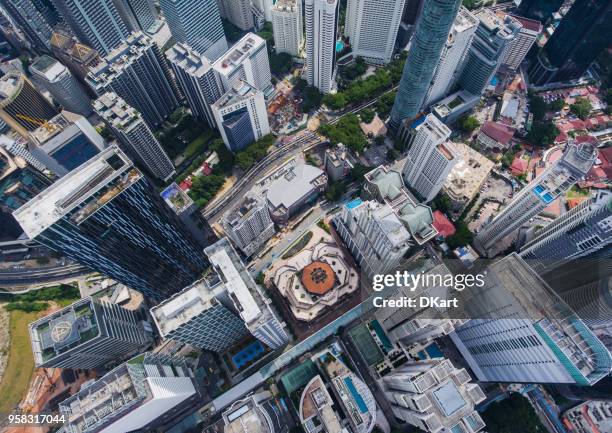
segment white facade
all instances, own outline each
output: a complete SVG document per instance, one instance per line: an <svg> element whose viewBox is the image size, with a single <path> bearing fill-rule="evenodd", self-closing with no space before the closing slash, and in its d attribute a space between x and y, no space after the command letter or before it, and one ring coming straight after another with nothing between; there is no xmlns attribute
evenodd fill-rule
<svg viewBox="0 0 612 433"><path fill-rule="evenodd" d="M223 218L222 224L225 232L237 248L241 250L245 256L249 257L256 253L275 232L274 224L270 216L266 202L261 197L253 196L247 196L239 203L237 207Z"/></svg>
<svg viewBox="0 0 612 433"><path fill-rule="evenodd" d="M272 16L271 11L273 4L273 0L252 0L253 5L261 12L262 12L265 18L265 22L266 21L272 22Z"/></svg>
<svg viewBox="0 0 612 433"><path fill-rule="evenodd" d="M478 18L462 6L459 11L456 17L445 45L442 52L423 105L427 107L445 97L450 90L460 71L460 66L470 46L479 22Z"/></svg>
<svg viewBox="0 0 612 433"><path fill-rule="evenodd" d="M240 29L244 31L252 29L254 23L252 9L251 11L252 4L251 0L216 0L221 16L229 21Z"/></svg>
<svg viewBox="0 0 612 433"><path fill-rule="evenodd" d="M217 101L223 94L223 87L219 77L213 68L211 63L208 59L189 47L188 45L179 43L167 50L165 54L172 68L177 81L181 89L187 100L188 104L193 116L200 120L205 120L212 128L217 127L211 110L210 105Z"/></svg>
<svg viewBox="0 0 612 433"><path fill-rule="evenodd" d="M542 26L540 22L521 17L516 17L512 16L513 20L520 23L520 28L514 39L508 43L508 46L501 59L501 64L513 70L517 70L525 57L535 42L542 30Z"/></svg>
<svg viewBox="0 0 612 433"><path fill-rule="evenodd" d="M272 9L272 19L275 47L276 53L287 53L293 56L298 56L303 43L303 28L302 5L302 0L278 0Z"/></svg>
<svg viewBox="0 0 612 433"><path fill-rule="evenodd" d="M368 62L379 64L385 64L390 62L392 55L404 7L405 0L348 0L345 27L345 34L349 39L354 56L362 57Z"/></svg>
<svg viewBox="0 0 612 433"><path fill-rule="evenodd" d="M263 91L271 85L271 74L267 50L267 46L265 40L253 33L248 33L242 38L218 59L214 63L214 69L219 76L223 85L224 91L228 91L241 80L245 81L259 90Z"/></svg>
<svg viewBox="0 0 612 433"><path fill-rule="evenodd" d="M240 81L226 93L211 107L215 121L225 143L229 150L234 151L242 150L248 145L270 133L265 102L263 94L255 88L244 81Z"/></svg>
<svg viewBox="0 0 612 433"><path fill-rule="evenodd" d="M423 123L416 127L411 138L406 162L403 169L402 176L405 182L422 197L425 202L431 201L439 192L452 168L458 160L458 155L451 142L446 141L450 135L450 129L437 119L435 115L429 114Z"/></svg>
<svg viewBox="0 0 612 433"><path fill-rule="evenodd" d="M338 19L338 0L305 0L306 55L306 79L309 85L316 87L323 93L330 93L334 86L335 64L335 50Z"/></svg>

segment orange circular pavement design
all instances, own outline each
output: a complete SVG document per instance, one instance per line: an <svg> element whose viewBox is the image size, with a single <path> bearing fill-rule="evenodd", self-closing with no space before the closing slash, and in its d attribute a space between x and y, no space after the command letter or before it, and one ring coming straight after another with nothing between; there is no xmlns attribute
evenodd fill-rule
<svg viewBox="0 0 612 433"><path fill-rule="evenodd" d="M335 276L333 270L329 264L317 261L306 266L302 271L301 281L305 289L310 293L317 295L323 295L333 288L335 281Z"/></svg>

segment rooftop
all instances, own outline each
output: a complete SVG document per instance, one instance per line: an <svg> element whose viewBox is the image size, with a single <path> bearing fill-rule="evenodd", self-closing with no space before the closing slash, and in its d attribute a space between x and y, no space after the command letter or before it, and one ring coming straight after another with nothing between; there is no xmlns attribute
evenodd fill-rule
<svg viewBox="0 0 612 433"><path fill-rule="evenodd" d="M271 7L273 11L288 12L295 12L298 4L298 0L277 0L275 4Z"/></svg>
<svg viewBox="0 0 612 433"><path fill-rule="evenodd" d="M190 208L194 203L187 193L184 192L176 183L172 183L160 193L161 196L169 207L177 214L180 214L184 211Z"/></svg>
<svg viewBox="0 0 612 433"><path fill-rule="evenodd" d="M267 199L274 209L283 206L288 209L294 204L310 193L316 186L314 185L321 176L325 176L323 171L318 168L311 165L298 163L286 171L284 175L271 182L267 191Z"/></svg>
<svg viewBox="0 0 612 433"><path fill-rule="evenodd" d="M244 60L246 58L252 54L252 52L265 45L265 40L253 33L247 33L222 56L214 62L213 66L221 75L228 75L241 64Z"/></svg>
<svg viewBox="0 0 612 433"><path fill-rule="evenodd" d="M113 92L107 92L94 101L93 107L97 114L114 127L119 130L128 130L135 125L137 121L141 119L140 113L131 106L126 103L123 99Z"/></svg>
<svg viewBox="0 0 612 433"><path fill-rule="evenodd" d="M510 141L514 135L515 129L511 127L501 123L492 121L485 122L480 131L481 133L486 135L504 146L508 145Z"/></svg>
<svg viewBox="0 0 612 433"><path fill-rule="evenodd" d="M257 96L260 92L254 87L249 84L245 81L239 80L236 84L217 101L212 106L220 109L231 106L240 102L246 99Z"/></svg>
<svg viewBox="0 0 612 433"><path fill-rule="evenodd" d="M317 261L307 265L302 270L301 280L304 287L308 292L317 295L323 295L333 288L335 281L335 276L332 268L328 263Z"/></svg>
<svg viewBox="0 0 612 433"><path fill-rule="evenodd" d="M47 81L52 82L56 81L62 74L66 73L67 69L63 64L51 57L47 55L43 55L38 58L30 65L30 69L37 75L44 77Z"/></svg>
<svg viewBox="0 0 612 433"><path fill-rule="evenodd" d="M171 62L175 64L188 73L193 76L200 77L210 70L212 67L212 63L204 56L200 54L184 43L177 43L165 52L166 58Z"/></svg>
<svg viewBox="0 0 612 433"><path fill-rule="evenodd" d="M433 225L438 232L440 236L446 237L451 236L457 231L451 221L439 210L435 210L433 213L434 219Z"/></svg>
<svg viewBox="0 0 612 433"><path fill-rule="evenodd" d="M444 185L445 190L453 200L468 202L477 192L493 167L494 163L483 155L464 143L459 142L454 144L455 148L460 156L457 162L449 174Z"/></svg>
<svg viewBox="0 0 612 433"><path fill-rule="evenodd" d="M225 423L224 433L278 433L271 429L265 414L261 406L260 393L241 400L236 401L230 408L223 413L223 419Z"/></svg>
<svg viewBox="0 0 612 433"><path fill-rule="evenodd" d="M229 212L225 219L226 222L231 226L239 223L243 220L248 219L253 212L259 209L265 205L263 201L260 197L251 194L247 194L241 201L236 208Z"/></svg>

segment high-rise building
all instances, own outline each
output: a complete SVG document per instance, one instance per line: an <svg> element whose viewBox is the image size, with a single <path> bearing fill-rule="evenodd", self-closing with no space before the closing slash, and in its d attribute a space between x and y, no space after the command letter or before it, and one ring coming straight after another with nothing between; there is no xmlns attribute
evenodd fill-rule
<svg viewBox="0 0 612 433"><path fill-rule="evenodd" d="M77 80L71 73L66 66L49 56L43 55L34 61L30 66L30 71L51 94L54 100L66 110L86 116L90 115L92 111L90 102L85 91Z"/></svg>
<svg viewBox="0 0 612 433"><path fill-rule="evenodd" d="M518 10L519 15L530 19L537 20L545 24L551 17L554 12L557 12L563 3L563 0L521 0Z"/></svg>
<svg viewBox="0 0 612 433"><path fill-rule="evenodd" d="M543 27L539 21L533 20L523 17L512 15L512 18L520 23L520 28L514 39L510 41L501 60L501 64L506 67L513 70L517 70L531 48L542 31Z"/></svg>
<svg viewBox="0 0 612 433"><path fill-rule="evenodd" d="M216 123L224 142L228 149L234 152L240 151L250 144L270 133L264 95L254 87L244 81L240 81L211 106Z"/></svg>
<svg viewBox="0 0 612 433"><path fill-rule="evenodd" d="M12 214L30 238L92 269L108 276L155 299L162 299L193 282L207 265L198 245L192 239L177 217L156 192L154 187L133 165L126 155L115 146L111 146L62 178Z"/></svg>
<svg viewBox="0 0 612 433"><path fill-rule="evenodd" d="M288 341L288 337L280 321L270 307L270 302L263 294L226 238L224 238L204 250L215 272L151 309L151 313L162 337L179 341L201 348L220 352L225 350L251 334L271 349L278 349Z"/></svg>
<svg viewBox="0 0 612 433"><path fill-rule="evenodd" d="M20 158L27 162L27 164L41 172L49 172L45 165L40 162L28 149L29 145L28 141L22 137L14 137L6 135L0 135L0 147L4 148L10 155Z"/></svg>
<svg viewBox="0 0 612 433"><path fill-rule="evenodd" d="M63 176L87 161L106 147L105 141L85 117L64 110L62 113L52 118L44 125L29 133L27 148L32 155L49 170L59 177Z"/></svg>
<svg viewBox="0 0 612 433"><path fill-rule="evenodd" d="M102 377L83 387L77 393L58 404L60 413L66 420L62 428L68 433L79 433L145 431L151 431L167 422L169 417L192 404L201 397L196 386L196 381L193 373L183 358L173 357L157 353L147 352L131 359L110 371Z"/></svg>
<svg viewBox="0 0 612 433"><path fill-rule="evenodd" d="M476 31L479 21L472 13L465 8L461 6L453 24L447 40L444 46L424 102L423 106L427 107L445 97L451 89L451 87L458 77L460 71L460 67L472 42L473 36Z"/></svg>
<svg viewBox="0 0 612 433"><path fill-rule="evenodd" d="M391 128L397 131L404 120L416 118L420 112L442 52L461 4L461 0L432 0L424 2L422 13L417 23L415 32L413 36L410 50L407 57L396 98L392 109L390 124Z"/></svg>
<svg viewBox="0 0 612 433"><path fill-rule="evenodd" d="M130 32L136 31L153 32L157 30L160 24L157 19L157 14L152 0L123 0L121 1L115 1L118 12Z"/></svg>
<svg viewBox="0 0 612 433"><path fill-rule="evenodd" d="M528 72L531 82L537 85L541 85L551 82L561 82L580 78L600 53L609 46L610 38L610 29L612 25L612 4L607 0L577 0L573 4L531 66Z"/></svg>
<svg viewBox="0 0 612 433"><path fill-rule="evenodd" d="M497 243L509 234L516 232L519 227L531 218L538 214L552 202L572 187L575 183L586 175L596 159L597 151L592 145L585 143L580 145L569 143L566 147L562 157L521 190L505 208L491 221L483 227L476 237L476 246L484 253L490 254Z"/></svg>
<svg viewBox="0 0 612 433"><path fill-rule="evenodd" d="M262 12L264 16L266 21L272 22L272 16L271 11L274 1L272 0L252 0L253 5L260 11Z"/></svg>
<svg viewBox="0 0 612 433"><path fill-rule="evenodd" d="M273 28L275 49L277 53L287 53L293 56L298 56L303 43L303 28L302 5L302 0L278 0L271 9Z"/></svg>
<svg viewBox="0 0 612 433"><path fill-rule="evenodd" d="M463 68L458 80L459 87L475 95L480 95L489 84L493 76L497 71L503 60L510 43L514 40L521 27L520 23L508 15L502 19L489 9L481 9L474 14L480 22L477 28L469 50L464 61Z"/></svg>
<svg viewBox="0 0 612 433"><path fill-rule="evenodd" d="M52 36L51 41L51 49L55 57L59 59L62 63L68 67L74 75L83 83L85 83L85 79L90 70L102 62L102 59L97 51L83 44L79 43L75 37L59 31L55 31ZM87 89L92 93L91 89Z"/></svg>
<svg viewBox="0 0 612 433"><path fill-rule="evenodd" d="M222 417L225 427L225 431L239 433L280 433L279 425L276 421L276 407L272 395L269 391L262 391L234 401L223 413Z"/></svg>
<svg viewBox="0 0 612 433"><path fill-rule="evenodd" d="M152 343L153 337L151 325L137 312L129 310L112 303L99 300L91 297L87 297L31 323L29 330L36 367L55 368L90 369L99 367L137 353Z"/></svg>
<svg viewBox="0 0 612 433"><path fill-rule="evenodd" d="M367 62L378 64L385 64L390 62L392 56L404 6L406 0L384 0L380 1L366 0L348 0L344 34L349 38L353 55L364 58Z"/></svg>
<svg viewBox="0 0 612 433"><path fill-rule="evenodd" d="M267 240L271 238L275 233L274 224L270 216L266 201L262 197L250 194L246 196L237 206L236 208L224 216L222 224L226 234L237 248L246 256L250 257L261 249Z"/></svg>
<svg viewBox="0 0 612 433"><path fill-rule="evenodd" d="M158 126L177 108L176 86L170 74L169 68L156 43L149 37L140 32L131 35L118 47L106 56L103 62L90 71L86 81L99 97L107 92L114 92L142 114L143 118L152 129Z"/></svg>
<svg viewBox="0 0 612 433"><path fill-rule="evenodd" d="M551 272L556 268L577 259L588 257L598 251L608 248L612 242L612 193L604 190L598 190L587 199L540 230L536 232L535 237L521 248L520 256L536 271L541 274Z"/></svg>
<svg viewBox="0 0 612 433"><path fill-rule="evenodd" d="M120 45L123 40L127 38L130 32L128 27L122 19L114 0L53 0L53 3L63 19L69 26L80 41L92 47L103 55L107 55L115 48Z"/></svg>
<svg viewBox="0 0 612 433"><path fill-rule="evenodd" d="M52 28L31 0L2 0L0 3L0 8L5 11L12 20L26 36L28 40L33 46L35 50L48 51L50 47L50 41L52 33Z"/></svg>
<svg viewBox="0 0 612 433"><path fill-rule="evenodd" d="M612 357L604 345L583 322L517 254L513 253L494 263L487 268L483 286L462 292L467 312L472 319L451 334L451 338L474 373L480 381L491 382L576 384L589 387L610 374L612 367Z"/></svg>
<svg viewBox="0 0 612 433"><path fill-rule="evenodd" d="M17 71L10 71L0 78L0 118L18 133L24 137L27 137L28 131L32 131L58 114L58 110L43 96L37 91L30 81L26 78L24 74Z"/></svg>
<svg viewBox="0 0 612 433"><path fill-rule="evenodd" d="M305 0L306 67L306 78L309 85L316 87L323 93L328 93L333 89L336 64L336 45L338 21L338 12L339 2L335 0Z"/></svg>
<svg viewBox="0 0 612 433"><path fill-rule="evenodd" d="M219 76L223 85L224 91L228 91L240 80L245 81L262 92L271 86L271 73L265 40L253 33L248 33L243 37L225 53L214 62L214 69Z"/></svg>
<svg viewBox="0 0 612 433"><path fill-rule="evenodd" d="M386 396L391 406L393 413L397 418L422 430L430 433L441 432L477 432L485 427L485 423L475 409L476 405L487 398L478 385L470 382L471 378L468 372L464 368L458 369L448 359L442 358L409 362L383 377L383 382Z"/></svg>
<svg viewBox="0 0 612 433"><path fill-rule="evenodd" d="M429 114L421 123L412 130L409 138L407 157L402 173L403 178L405 183L422 198L425 203L430 202L438 194L451 170L459 158L453 144L447 140L451 132L449 128L445 125L433 114Z"/></svg>
<svg viewBox="0 0 612 433"><path fill-rule="evenodd" d="M176 42L186 44L212 61L218 59L228 48L216 0L161 0L160 5L173 37Z"/></svg>
<svg viewBox="0 0 612 433"><path fill-rule="evenodd" d="M221 5L220 10L222 9L221 15L241 30L246 31L252 29L254 25L253 14L252 9L251 11L252 4L251 0L217 0L217 3Z"/></svg>
<svg viewBox="0 0 612 433"><path fill-rule="evenodd" d="M215 71L211 63L208 59L184 44L175 44L175 45L166 51L165 55L172 68L178 84L186 98L188 104L193 116L200 121L206 121L212 128L217 127L210 106L220 98L224 92L220 78Z"/></svg>
<svg viewBox="0 0 612 433"><path fill-rule="evenodd" d="M176 174L174 165L155 136L142 118L141 114L114 93L108 92L97 99L93 104L95 111L103 120L117 138L126 152L134 160L139 162L149 174L165 182L166 182Z"/></svg>

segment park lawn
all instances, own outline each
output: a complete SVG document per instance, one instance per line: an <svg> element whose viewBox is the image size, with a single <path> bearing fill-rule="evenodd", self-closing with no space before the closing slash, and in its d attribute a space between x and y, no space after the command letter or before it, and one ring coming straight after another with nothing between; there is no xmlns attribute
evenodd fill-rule
<svg viewBox="0 0 612 433"><path fill-rule="evenodd" d="M213 130L208 129L193 140L188 144L183 152L183 156L188 159L203 151L205 144L209 142L213 138L214 134Z"/></svg>
<svg viewBox="0 0 612 433"><path fill-rule="evenodd" d="M577 198L586 197L590 194L590 190L588 189L582 189L574 185L567 193L566 196L569 199Z"/></svg>
<svg viewBox="0 0 612 433"><path fill-rule="evenodd" d="M44 314L43 312L37 312L27 313L22 311L14 310L9 313L10 339L8 364L0 386L0 412L5 414L13 411L25 395L27 391L34 369L34 364L28 329L28 324Z"/></svg>

